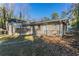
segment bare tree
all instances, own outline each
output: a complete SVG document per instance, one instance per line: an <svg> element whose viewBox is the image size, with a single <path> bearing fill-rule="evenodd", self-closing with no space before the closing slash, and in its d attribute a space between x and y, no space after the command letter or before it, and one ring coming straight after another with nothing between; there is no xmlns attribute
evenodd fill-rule
<svg viewBox="0 0 79 59"><path fill-rule="evenodd" d="M11 5L10 4L2 4L0 8L0 9L1 18L2 28L6 30L7 28L6 22L10 19L11 19L13 15L13 11L12 6L11 7L7 5Z"/></svg>

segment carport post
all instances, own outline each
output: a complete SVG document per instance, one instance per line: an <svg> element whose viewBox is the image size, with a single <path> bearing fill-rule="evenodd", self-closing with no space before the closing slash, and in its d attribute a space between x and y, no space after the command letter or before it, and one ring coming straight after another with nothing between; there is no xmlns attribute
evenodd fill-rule
<svg viewBox="0 0 79 59"><path fill-rule="evenodd" d="M36 36L35 26L33 25L32 27L33 35L34 40Z"/></svg>

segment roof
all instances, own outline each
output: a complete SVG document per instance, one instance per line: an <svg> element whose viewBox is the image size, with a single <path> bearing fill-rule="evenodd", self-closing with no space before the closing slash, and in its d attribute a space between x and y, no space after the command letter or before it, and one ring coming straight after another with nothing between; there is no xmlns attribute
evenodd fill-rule
<svg viewBox="0 0 79 59"><path fill-rule="evenodd" d="M62 22L60 21L65 21L67 20L51 20L49 21L42 21L30 22L29 24L25 24L25 25L30 26L37 25L41 25L52 24L60 24Z"/></svg>
<svg viewBox="0 0 79 59"><path fill-rule="evenodd" d="M25 20L21 20L15 19L11 19L7 21L11 22L20 23L27 22Z"/></svg>
<svg viewBox="0 0 79 59"><path fill-rule="evenodd" d="M22 23L23 23L23 26L29 26L40 25L53 24L60 24L62 20L63 21L67 21L68 20L64 19L59 20L61 19L55 20L43 21L38 21L30 22L28 23L27 21L23 20L14 19L10 19L9 22Z"/></svg>

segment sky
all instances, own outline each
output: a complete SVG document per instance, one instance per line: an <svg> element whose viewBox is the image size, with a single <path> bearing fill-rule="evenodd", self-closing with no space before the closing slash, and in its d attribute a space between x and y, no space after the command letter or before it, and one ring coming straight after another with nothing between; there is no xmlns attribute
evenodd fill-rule
<svg viewBox="0 0 79 59"><path fill-rule="evenodd" d="M37 20L43 18L43 17L47 17L51 18L52 13L57 12L60 16L62 12L62 11L67 10L69 10L71 5L72 4L67 3L69 4L65 3L18 3L14 4L15 6L14 11L15 9L15 13L13 14L18 15L19 14L19 10L20 8L24 11L22 11L26 16L26 18L35 19Z"/></svg>

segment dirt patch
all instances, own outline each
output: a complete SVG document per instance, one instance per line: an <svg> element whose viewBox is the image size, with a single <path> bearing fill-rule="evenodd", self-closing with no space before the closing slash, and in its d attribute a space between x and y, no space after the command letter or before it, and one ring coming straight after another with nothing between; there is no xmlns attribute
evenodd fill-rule
<svg viewBox="0 0 79 59"><path fill-rule="evenodd" d="M65 40L63 39L65 38L60 38L62 37L54 35L52 36L45 36L45 34L42 38L45 42L54 44L59 45L63 47L67 48L67 50L72 50L74 54L75 53L78 53L78 49L74 48L72 45L72 43Z"/></svg>

